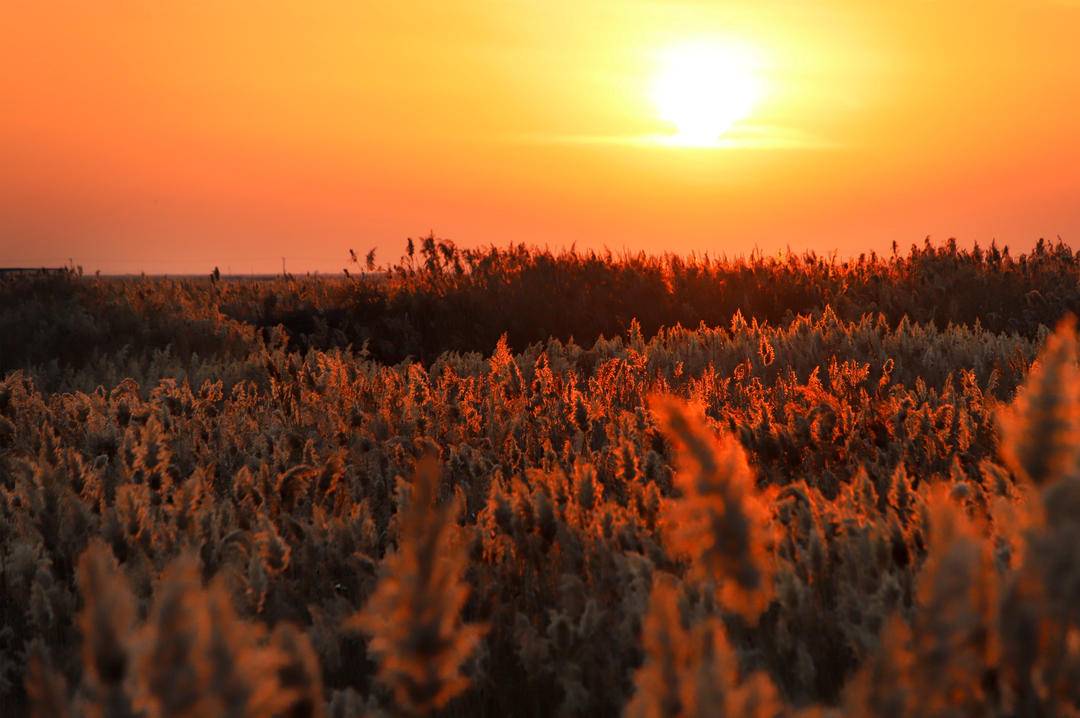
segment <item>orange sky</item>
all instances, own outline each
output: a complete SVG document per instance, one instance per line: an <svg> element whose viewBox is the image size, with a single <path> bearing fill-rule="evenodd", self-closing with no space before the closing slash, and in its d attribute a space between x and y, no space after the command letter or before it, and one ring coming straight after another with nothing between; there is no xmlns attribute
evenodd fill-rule
<svg viewBox="0 0 1080 718"><path fill-rule="evenodd" d="M76 263L107 272L275 271L285 255L290 271L340 271L349 247L396 259L407 236L434 231L463 245L515 242L602 248L741 253L785 248L854 253L934 237L1028 246L1040 235L1080 242L1080 1L1059 0L750 2L573 1L316 2L188 0L182 2L6 0L0 8L0 265ZM765 97L734 135L765 138L760 142L716 148L682 148L646 141L670 131L649 98L660 52L682 43L715 40L751 45L764 60Z"/></svg>

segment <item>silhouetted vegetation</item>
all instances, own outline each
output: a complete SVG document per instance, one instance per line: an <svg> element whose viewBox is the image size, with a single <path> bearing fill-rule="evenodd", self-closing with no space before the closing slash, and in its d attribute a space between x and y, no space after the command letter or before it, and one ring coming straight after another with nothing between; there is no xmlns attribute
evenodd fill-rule
<svg viewBox="0 0 1080 718"><path fill-rule="evenodd" d="M45 277L29 275L0 278L0 371L52 365L52 378L127 347L123 360L149 362L154 354L167 349L181 361L240 357L253 347L254 329L268 342L280 327L293 349L365 348L371 357L391 364L410 358L428 365L446 351L488 353L504 333L514 352L553 338L590 347L598 338L622 335L634 318L647 339L665 327L726 326L734 315L785 326L801 315L819 317L827 308L846 322L880 315L892 327L902 319L943 328L954 323L1031 338L1069 313L1080 313L1080 255L1064 244L1039 242L1032 252L1015 257L1006 249L959 249L956 244L912 246L907 255L865 255L847 261L810 254L728 260L702 257L557 253L521 247L468 250L431 236L409 244L405 255L393 265L376 267L373 254L340 277L287 277L255 280L129 278L82 278L74 273Z"/></svg>
<svg viewBox="0 0 1080 718"><path fill-rule="evenodd" d="M1060 243L1023 256L926 246L903 256L832 262L811 257L717 261L543 253L524 249L463 251L429 237L394 267L341 277L255 280L11 276L0 281L0 711L45 716L633 715L638 716L1060 716L1080 713L1080 368L1071 311L1080 309L1079 257Z"/></svg>

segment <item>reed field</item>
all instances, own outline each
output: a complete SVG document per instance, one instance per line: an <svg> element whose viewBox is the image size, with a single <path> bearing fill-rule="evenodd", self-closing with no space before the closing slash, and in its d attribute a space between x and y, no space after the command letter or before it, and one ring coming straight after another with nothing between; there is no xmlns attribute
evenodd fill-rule
<svg viewBox="0 0 1080 718"><path fill-rule="evenodd" d="M1080 370L1074 313L1080 313L1080 252L1042 241L1029 253L925 242L884 256L753 255L739 259L547 251L521 246L468 250L428 235L388 264L356 254L340 276L182 278L20 274L0 278L0 714L16 716L283 716L842 716L863 717L1080 716Z"/></svg>

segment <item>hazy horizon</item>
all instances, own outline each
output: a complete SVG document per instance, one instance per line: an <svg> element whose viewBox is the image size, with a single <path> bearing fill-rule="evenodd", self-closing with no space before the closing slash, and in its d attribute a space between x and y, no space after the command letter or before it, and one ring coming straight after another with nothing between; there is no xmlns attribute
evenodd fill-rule
<svg viewBox="0 0 1080 718"><path fill-rule="evenodd" d="M124 266L138 264L139 260L120 261L112 268L97 266L92 258L83 261L74 257L54 257L49 261L31 263L7 260L0 254L0 269L34 270L63 268L82 269L83 273L118 278L143 276L183 278L208 276L216 268L223 278L272 279L283 275L281 257L276 258L276 270L272 256L253 262L246 269L242 265L215 262L203 263L190 259L152 261L147 263L155 269ZM890 245L844 252L808 246L800 250L784 247L767 252L758 246L741 251L690 250L685 252L670 250L657 250L566 245L558 246L527 244L530 248L557 254L571 251L605 253L609 251L615 257L643 252L654 256L673 255L688 258L692 256L726 260L737 260L759 255L770 256L811 253L827 258L834 257L841 261L875 253L880 257L890 256L892 249ZM897 242L899 254L906 255L912 246L922 248L926 238L937 248L954 239L959 249L971 249L977 246L985 250L995 245L1000 249L1007 248L1013 256L1031 251L1040 239L1053 243L1060 241L1073 247L1066 237L1042 237L1019 243L1004 242L994 238L987 242L976 240L966 242L954 237L938 238L927 235L911 242ZM291 275L344 276L345 270L354 275L365 273L350 261L347 248L338 262L328 258L318 260L285 257L284 271ZM381 268L404 259L407 238L403 238L395 249L388 241L386 250L376 255L376 264ZM505 247L519 242L509 242L503 245L478 245L474 243L462 243L462 248ZM184 267L179 270L170 270L168 265ZM363 254L360 245L352 249ZM413 235L415 240L425 235Z"/></svg>

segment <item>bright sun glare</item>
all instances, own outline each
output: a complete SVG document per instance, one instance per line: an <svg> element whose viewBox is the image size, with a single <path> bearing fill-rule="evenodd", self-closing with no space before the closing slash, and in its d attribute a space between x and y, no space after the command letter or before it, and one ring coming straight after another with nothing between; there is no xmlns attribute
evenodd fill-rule
<svg viewBox="0 0 1080 718"><path fill-rule="evenodd" d="M750 115L763 93L763 87L757 72L759 63L754 53L748 48L721 42L702 42L676 46L664 53L652 86L652 98L662 119L674 125L676 133L670 140L676 144L690 146L712 146L736 123Z"/></svg>

